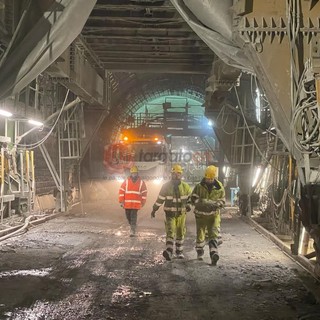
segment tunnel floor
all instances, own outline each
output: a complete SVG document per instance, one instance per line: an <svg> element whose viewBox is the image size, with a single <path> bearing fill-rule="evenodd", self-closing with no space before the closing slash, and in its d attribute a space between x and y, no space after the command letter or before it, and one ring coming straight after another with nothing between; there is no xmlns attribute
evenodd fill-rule
<svg viewBox="0 0 320 320"><path fill-rule="evenodd" d="M162 254L165 243L163 214L159 211L155 220L150 218L150 206L140 211L138 222L138 237L129 238L129 231L123 211L117 204L100 200L86 205L82 214L77 207L71 214L57 218L31 229L23 235L9 239L0 244L0 319L141 319L193 319L320 319L320 307L315 298L308 289L306 283L318 285L307 272L282 252L272 243L239 218L234 209L224 210L222 217L222 233L223 243L220 247L220 259L216 268L209 264L208 246L206 249L206 257L204 261L196 261L195 242L195 225L193 215L189 214L187 221L188 230L185 246L185 260L175 259L170 262L164 261Z"/></svg>

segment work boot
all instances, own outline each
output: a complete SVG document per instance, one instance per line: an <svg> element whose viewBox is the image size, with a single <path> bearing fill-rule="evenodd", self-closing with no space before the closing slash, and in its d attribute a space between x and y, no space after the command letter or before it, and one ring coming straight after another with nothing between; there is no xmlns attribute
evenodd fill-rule
<svg viewBox="0 0 320 320"><path fill-rule="evenodd" d="M203 258L204 254L197 254L197 260L202 261L203 261Z"/></svg>
<svg viewBox="0 0 320 320"><path fill-rule="evenodd" d="M183 252L177 252L176 255L177 258L180 259L184 259L185 258Z"/></svg>
<svg viewBox="0 0 320 320"><path fill-rule="evenodd" d="M197 250L197 258L199 261L203 261L204 251L202 250Z"/></svg>
<svg viewBox="0 0 320 320"><path fill-rule="evenodd" d="M167 261L171 261L172 259L172 253L170 251L166 250L163 251L163 256Z"/></svg>
<svg viewBox="0 0 320 320"><path fill-rule="evenodd" d="M135 237L136 235L136 228L135 227L131 227L130 232L130 237Z"/></svg>
<svg viewBox="0 0 320 320"><path fill-rule="evenodd" d="M212 252L210 256L211 258L211 264L214 266L216 266L219 259L219 256L217 252Z"/></svg>

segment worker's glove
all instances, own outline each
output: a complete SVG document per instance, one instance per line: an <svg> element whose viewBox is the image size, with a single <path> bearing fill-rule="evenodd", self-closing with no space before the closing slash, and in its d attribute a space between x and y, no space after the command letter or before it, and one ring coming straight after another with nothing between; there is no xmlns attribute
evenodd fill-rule
<svg viewBox="0 0 320 320"><path fill-rule="evenodd" d="M190 204L187 204L186 207L186 212L190 212L192 208Z"/></svg>
<svg viewBox="0 0 320 320"><path fill-rule="evenodd" d="M124 203L122 202L120 202L120 205L123 209L124 207Z"/></svg>
<svg viewBox="0 0 320 320"><path fill-rule="evenodd" d="M216 200L214 204L217 208L221 208L224 207L225 204L223 200Z"/></svg>
<svg viewBox="0 0 320 320"><path fill-rule="evenodd" d="M153 210L151 213L151 218L155 218L156 211Z"/></svg>

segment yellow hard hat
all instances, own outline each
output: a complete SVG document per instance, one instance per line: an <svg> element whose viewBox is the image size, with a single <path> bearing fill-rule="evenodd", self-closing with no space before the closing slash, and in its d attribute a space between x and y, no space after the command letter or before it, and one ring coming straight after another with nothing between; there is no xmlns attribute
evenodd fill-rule
<svg viewBox="0 0 320 320"><path fill-rule="evenodd" d="M174 173L181 173L183 172L182 167L178 164L174 164L176 165L173 165L171 172Z"/></svg>
<svg viewBox="0 0 320 320"><path fill-rule="evenodd" d="M215 166L211 165L207 167L205 171L205 178L210 179L214 179L216 176L217 172L217 168Z"/></svg>
<svg viewBox="0 0 320 320"><path fill-rule="evenodd" d="M137 166L132 166L130 169L130 173L138 173L138 169Z"/></svg>

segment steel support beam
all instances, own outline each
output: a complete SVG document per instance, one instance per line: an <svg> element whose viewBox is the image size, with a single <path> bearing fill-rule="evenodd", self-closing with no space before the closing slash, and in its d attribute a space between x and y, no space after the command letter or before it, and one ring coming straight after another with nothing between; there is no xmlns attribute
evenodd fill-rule
<svg viewBox="0 0 320 320"><path fill-rule="evenodd" d="M132 62L132 63L123 62L113 63L107 62L103 64L108 71L128 72L145 73L160 73L183 74L208 74L211 69L211 64L203 65L197 65L179 64L175 63L171 64L167 63L136 63Z"/></svg>

